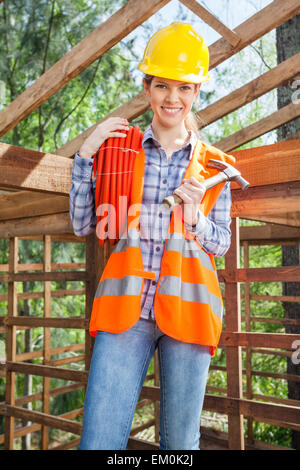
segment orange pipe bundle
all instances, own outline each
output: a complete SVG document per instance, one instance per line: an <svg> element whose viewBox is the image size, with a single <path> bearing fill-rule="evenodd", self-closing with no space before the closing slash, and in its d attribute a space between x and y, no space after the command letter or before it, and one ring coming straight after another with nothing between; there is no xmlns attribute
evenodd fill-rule
<svg viewBox="0 0 300 470"><path fill-rule="evenodd" d="M99 241L99 245L103 247L106 237L114 246L121 236L126 225L128 207L129 203L133 168L137 152L141 149L143 134L138 126L130 127L128 132L120 131L127 134L125 138L115 137L108 138L101 146L98 151L94 156L94 164L93 168L96 175L95 200L96 213L98 207L101 206L97 214L97 234Z"/></svg>

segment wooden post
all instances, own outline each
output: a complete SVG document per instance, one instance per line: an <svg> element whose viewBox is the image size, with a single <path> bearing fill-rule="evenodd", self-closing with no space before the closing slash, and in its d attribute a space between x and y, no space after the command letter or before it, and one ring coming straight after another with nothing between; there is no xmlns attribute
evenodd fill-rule
<svg viewBox="0 0 300 470"><path fill-rule="evenodd" d="M242 399L242 371L241 346L226 346L226 353L227 383L227 393L228 397ZM226 326L225 332L241 332L240 294L240 284L234 281L225 283ZM228 412L228 431L229 449L244 450L243 417L240 413ZM240 265L239 218L234 218L231 225L232 237L231 247L225 256L225 269L234 270L239 269Z"/></svg>
<svg viewBox="0 0 300 470"><path fill-rule="evenodd" d="M6 351L7 361L16 361L16 327L13 325L8 325L7 328ZM17 316L17 281L8 281L8 318L11 317ZM6 379L5 402L8 405L15 406L15 372L7 370L6 373ZM15 273L18 271L18 237L14 237L9 239L9 273ZM14 436L14 428L15 422L14 417L6 415L5 418L5 433L4 446L5 450L13 450Z"/></svg>
<svg viewBox="0 0 300 470"><path fill-rule="evenodd" d="M50 327L44 327L43 360L43 365L50 365L51 355L50 356L51 342L51 334ZM51 235L44 235L43 239L44 243L44 272L51 272ZM48 318L51 317L51 281L44 281L44 318ZM43 377L43 413L50 414L50 377ZM47 450L49 443L49 427L42 425L42 450Z"/></svg>
<svg viewBox="0 0 300 470"><path fill-rule="evenodd" d="M85 317L89 322L92 309L94 296L103 270L107 261L104 255L104 247L100 249L96 232L94 232L86 237L86 270L89 276L86 282L86 304ZM85 337L85 370L89 370L94 342L94 338L91 337L87 329Z"/></svg>
<svg viewBox="0 0 300 470"><path fill-rule="evenodd" d="M252 351L251 347L247 347L246 350L246 398L250 400L252 397L252 375L251 371L252 367ZM250 283L245 281L244 286L244 291L245 313L245 330L251 332L251 324L250 317L251 313L250 302ZM253 418L248 416L247 421L247 444L254 444L253 435ZM244 268L249 268L249 244L248 240L243 242L244 254Z"/></svg>

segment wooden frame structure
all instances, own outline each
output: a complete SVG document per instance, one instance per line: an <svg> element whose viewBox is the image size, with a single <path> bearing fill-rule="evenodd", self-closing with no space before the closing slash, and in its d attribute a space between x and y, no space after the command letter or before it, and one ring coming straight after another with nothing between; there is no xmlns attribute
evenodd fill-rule
<svg viewBox="0 0 300 470"><path fill-rule="evenodd" d="M0 374L6 378L6 401L0 404L0 413L5 416L5 433L0 438L6 449L14 449L14 438L42 429L42 449L49 449L49 426L80 436L81 424L73 419L82 414L82 408L57 417L49 414L49 403L52 396L83 388L86 384L93 343L88 333L88 322L96 286L109 255L109 245L99 248L95 234L82 238L74 236L70 220L68 196L71 182L72 157L82 142L98 123L97 123L51 155L0 143L1 192L0 197L0 238L9 238L9 264L0 266L0 281L8 284L8 294L0 295L0 300L7 300L7 317L0 317L0 333L6 333L7 358L0 366ZM280 110L215 144L224 151L234 153L242 173L251 183L251 188L245 193L232 183L232 245L225 257L225 268L218 270L219 279L224 285L226 311L225 328L221 337L220 347L226 350L227 389L216 389L208 386L205 398L204 409L228 416L228 435L203 428L201 447L221 449L274 448L279 447L253 441L252 424L256 420L300 431L300 402L252 394L251 376L263 373L251 370L251 354L256 353L292 356L292 343L300 339L300 335L259 333L251 332L251 323L260 319L251 317L250 300L263 300L250 294L250 282L284 282L300 280L300 267L249 268L249 245L300 243L300 139L296 139L258 148L233 152L234 149L300 116L300 104L291 103ZM125 5L63 57L0 113L0 138L18 123L135 28L166 4L170 0L154 0L150 3L129 0ZM223 36L210 47L212 69L268 32L282 24L300 12L299 0L275 0L232 31L194 0L180 1ZM205 126L293 79L300 71L300 55L298 54L198 113ZM155 416L150 422L131 431L127 449L158 449L158 420L159 382L156 356L155 369L153 385L144 385L138 407L155 402ZM51 241L74 241L86 244L86 264L51 264ZM84 293L86 297L85 317L51 318L50 302L52 296L79 295ZM44 327L44 350L16 355L16 330L37 327ZM18 263L18 238L38 239L44 242L44 264L24 265ZM85 344L50 349L50 327L61 328L77 328L86 330ZM15 399L16 374L30 374L43 377L43 392ZM149 106L146 95L142 92L110 114L124 116L130 121L147 110ZM39 297L44 299L44 317L17 316L18 299ZM86 289L51 291L49 283L54 280L70 280L83 281ZM44 281L44 291L37 293L18 294L17 281ZM155 424L156 444L134 437L139 431ZM271 222L264 227L239 227L239 217ZM50 389L50 377L75 382L56 389ZM52 360L52 355L65 351L78 352L76 358ZM42 399L42 412L25 409L21 405ZM65 369L60 365L85 361L85 370ZM55 448L71 449L79 443L78 437ZM264 372L268 376L299 381L299 377ZM244 283L245 318L241 317L241 283ZM27 426L15 429L15 419L22 419L31 423ZM281 296L271 300L300 302L300 298L288 298ZM28 364L27 360L43 357L43 364ZM240 246L244 247L244 267L240 268ZM242 350L246 355L246 370L242 365ZM247 441L244 430L244 417L248 423ZM246 393L243 392L243 374L246 378ZM280 164L283 156L285 160L284 170ZM286 224L284 228L271 223ZM245 332L240 325L245 320ZM225 368L213 366L212 370Z"/></svg>

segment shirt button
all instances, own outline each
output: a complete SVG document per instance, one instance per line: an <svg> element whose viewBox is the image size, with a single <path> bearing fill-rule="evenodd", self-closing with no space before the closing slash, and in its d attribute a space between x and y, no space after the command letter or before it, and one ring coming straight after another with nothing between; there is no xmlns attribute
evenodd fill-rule
<svg viewBox="0 0 300 470"><path fill-rule="evenodd" d="M167 179L164 179L163 182L163 184L167 184Z"/></svg>
<svg viewBox="0 0 300 470"><path fill-rule="evenodd" d="M156 250L157 252L160 251L160 247L156 247Z"/></svg>
<svg viewBox="0 0 300 470"><path fill-rule="evenodd" d="M159 217L162 218L162 213L159 213Z"/></svg>
<svg viewBox="0 0 300 470"><path fill-rule="evenodd" d="M89 166L92 166L94 164L91 162L89 162Z"/></svg>
<svg viewBox="0 0 300 470"><path fill-rule="evenodd" d="M152 280L152 285L156 285L156 281L154 280Z"/></svg>

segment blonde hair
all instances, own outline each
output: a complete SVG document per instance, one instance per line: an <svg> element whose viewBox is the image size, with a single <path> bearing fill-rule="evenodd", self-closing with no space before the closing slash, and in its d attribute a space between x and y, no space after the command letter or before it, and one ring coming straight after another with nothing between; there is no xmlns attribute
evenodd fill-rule
<svg viewBox="0 0 300 470"><path fill-rule="evenodd" d="M184 121L186 129L189 131L191 130L195 133L198 138L199 135L199 128L198 123L200 123L200 120L197 115L195 115L191 110L186 117ZM146 74L145 76L144 74L144 79L148 87L149 86L150 87L152 80L154 76Z"/></svg>

